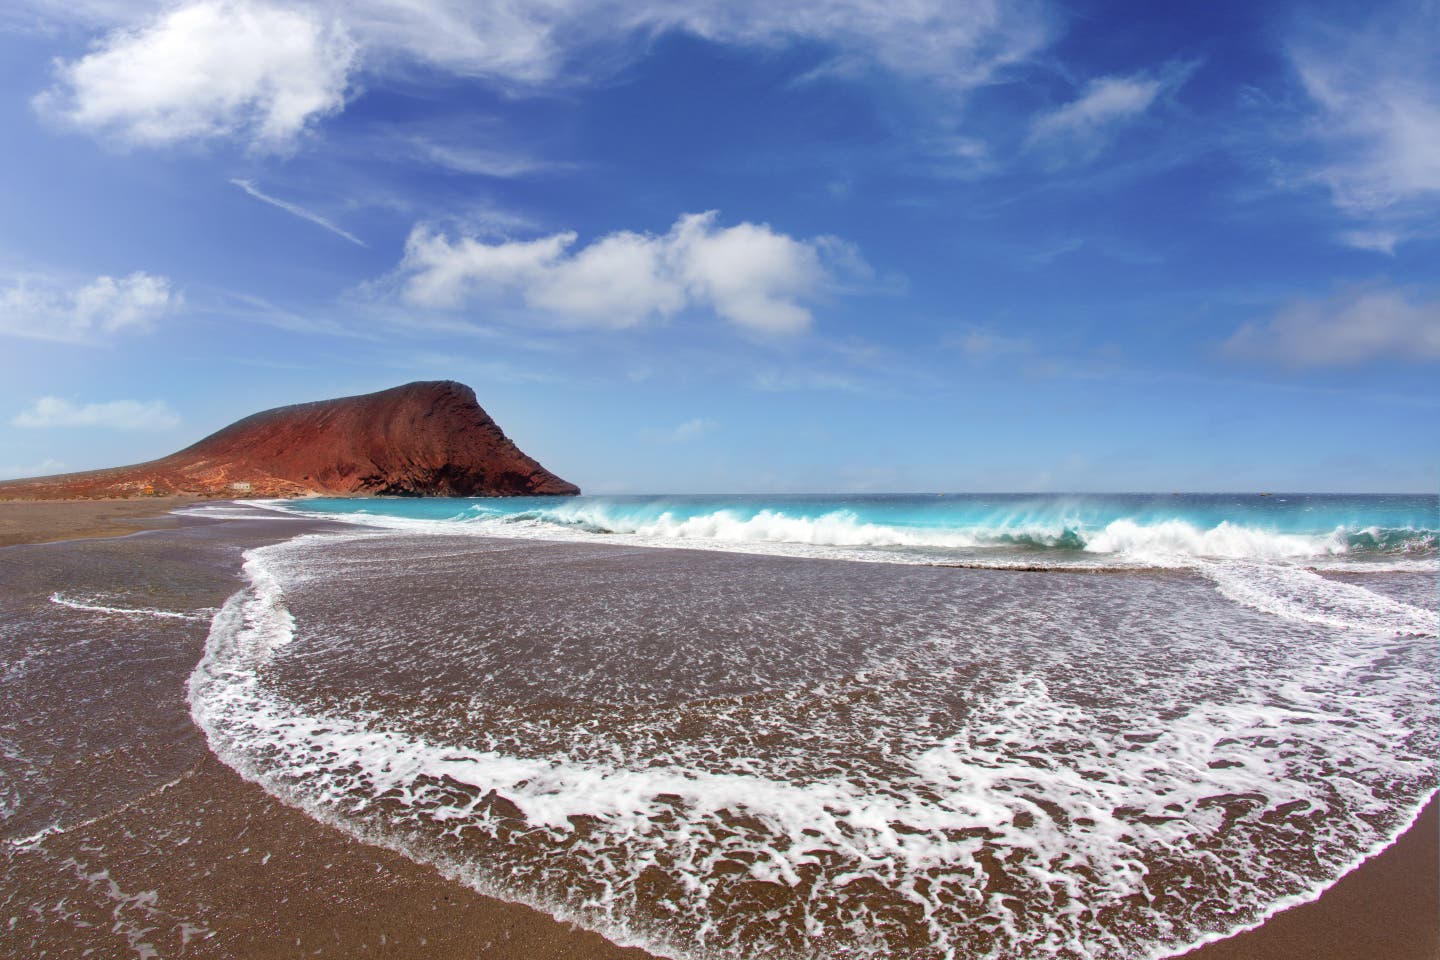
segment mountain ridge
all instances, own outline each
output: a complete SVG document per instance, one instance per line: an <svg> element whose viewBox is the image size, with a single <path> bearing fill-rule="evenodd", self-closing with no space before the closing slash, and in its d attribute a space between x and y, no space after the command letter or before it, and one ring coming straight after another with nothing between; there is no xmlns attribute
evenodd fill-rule
<svg viewBox="0 0 1440 960"><path fill-rule="evenodd" d="M69 499L174 495L292 497L311 495L473 496L576 495L579 488L553 474L518 448L479 404L472 388L454 381L417 381L374 393L277 407L247 416L170 455L139 464L45 477L0 482L0 499Z"/></svg>

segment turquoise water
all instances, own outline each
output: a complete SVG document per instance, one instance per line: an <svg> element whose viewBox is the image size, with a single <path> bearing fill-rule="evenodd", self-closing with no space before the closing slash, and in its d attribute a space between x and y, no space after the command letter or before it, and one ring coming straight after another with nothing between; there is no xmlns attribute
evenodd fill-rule
<svg viewBox="0 0 1440 960"><path fill-rule="evenodd" d="M397 527L564 539L606 538L648 544L931 562L1061 563L1112 562L1167 565L1185 558L1262 559L1328 563L1389 561L1415 565L1435 559L1440 541L1440 499L1432 495L922 495L674 496L591 496L565 498L386 499L314 499L284 504L290 510Z"/></svg>

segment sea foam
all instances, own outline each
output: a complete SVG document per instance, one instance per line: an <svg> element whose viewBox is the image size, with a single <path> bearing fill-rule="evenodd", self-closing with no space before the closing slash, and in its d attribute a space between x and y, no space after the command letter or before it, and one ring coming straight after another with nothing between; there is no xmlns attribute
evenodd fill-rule
<svg viewBox="0 0 1440 960"><path fill-rule="evenodd" d="M398 716L379 706L340 710L294 700L268 678L279 661L325 636L340 636L329 656L364 656L362 625L328 624L312 639L290 608L286 590L329 592L407 539L393 534L310 537L247 553L248 585L220 610L189 688L193 714L220 758L283 799L370 842L381 842L490 893L521 901L661 954L685 958L840 955L859 956L1129 958L1162 956L1212 936L1211 928L1251 925L1275 905L1310 897L1399 832L1435 785L1433 665L1416 633L1434 635L1430 613L1310 573L1207 561L1200 572L1256 613L1233 615L1183 585L1157 585L1193 607L1182 633L1166 633L1162 607L1119 633L1076 617L1055 635L1053 596L1042 610L1023 591L985 620L966 602L934 621L943 625L848 676L699 704L700 733L677 738L678 719L659 708L618 729L574 726L565 749L539 748L539 720L517 712L506 750L467 743L467 732ZM1056 636L1055 660L1034 662L1039 637ZM784 746L780 754L757 756L757 730Z"/></svg>

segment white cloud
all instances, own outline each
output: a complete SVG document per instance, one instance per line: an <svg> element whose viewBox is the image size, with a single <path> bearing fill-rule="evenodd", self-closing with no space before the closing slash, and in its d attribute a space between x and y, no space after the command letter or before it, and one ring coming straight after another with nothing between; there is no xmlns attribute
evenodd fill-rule
<svg viewBox="0 0 1440 960"><path fill-rule="evenodd" d="M496 178L514 178L574 169L574 165L542 160L521 152L493 148L450 144L417 136L410 142L414 155L423 160L454 172Z"/></svg>
<svg viewBox="0 0 1440 960"><path fill-rule="evenodd" d="M410 302L429 307L458 307L478 292L494 292L510 287L527 285L550 269L578 237L574 232L566 232L530 241L507 241L488 243L471 236L461 236L454 241L425 224L417 224L408 236L401 272L408 275L405 288L406 297Z"/></svg>
<svg viewBox="0 0 1440 960"><path fill-rule="evenodd" d="M1440 300L1416 301L1399 291L1377 288L1348 291L1322 301L1302 300L1291 303L1266 322L1245 325L1224 344L1229 353L1275 360L1294 366L1345 366L1382 358L1416 361L1440 361Z"/></svg>
<svg viewBox="0 0 1440 960"><path fill-rule="evenodd" d="M518 297L526 306L571 326L622 328L674 315L687 308L708 310L742 328L774 335L806 330L813 317L804 303L820 295L832 278L828 264L853 270L858 260L852 248L832 237L801 241L761 224L746 223L719 228L716 211L681 216L666 235L622 231L610 234L576 250L577 235L570 231L528 241L485 242L469 235L452 239L422 223L412 230L400 268L406 299L415 304L453 309L474 298Z"/></svg>
<svg viewBox="0 0 1440 960"><path fill-rule="evenodd" d="M719 42L776 45L798 39L825 44L843 56L858 57L897 73L925 78L954 89L970 89L990 82L998 70L1027 58L1051 39L1052 19L1045 4L999 0L909 0L900 4L886 0L823 0L790 4L756 1L700 0L688 3L655 4L635 14L635 22L659 28L676 27Z"/></svg>
<svg viewBox="0 0 1440 960"><path fill-rule="evenodd" d="M12 426L39 429L77 427L94 427L123 430L166 430L179 426L180 418L162 401L141 402L129 400L121 400L98 403L76 404L59 397L41 397L11 420Z"/></svg>
<svg viewBox="0 0 1440 960"><path fill-rule="evenodd" d="M965 90L989 82L998 70L1032 54L1050 39L1052 19L1045 5L1031 0L912 0L899 4L882 0L814 0L801 4L778 4L761 0L556 0L528 3L459 0L360 0L344 6L346 22L381 58L401 55L456 73L525 85L543 85L584 79L585 70L577 62L583 53L600 50L613 69L618 47L643 53L643 39L669 31L685 32L724 44L777 46L796 41L823 45L839 62L868 64Z"/></svg>
<svg viewBox="0 0 1440 960"><path fill-rule="evenodd" d="M353 234L345 230L323 216L297 204L282 200L261 191L252 181L241 179L231 179L231 183L253 198L282 210L292 215L315 224L330 232L339 236L360 247L368 247L366 243Z"/></svg>
<svg viewBox="0 0 1440 960"><path fill-rule="evenodd" d="M47 459L33 465L8 465L0 466L0 480L19 478L25 478L47 476L59 473L66 469L66 463L53 459Z"/></svg>
<svg viewBox="0 0 1440 960"><path fill-rule="evenodd" d="M167 278L136 271L124 278L101 276L77 288L68 289L46 278L35 276L22 276L0 287L0 334L36 339L69 342L93 341L109 334L149 330L156 319L178 308L184 299Z"/></svg>
<svg viewBox="0 0 1440 960"><path fill-rule="evenodd" d="M1180 86L1194 67L1190 65L1171 65L1157 75L1144 74L1098 77L1089 81L1076 99L1037 117L1032 123L1027 145L1074 152L1091 158L1104 147L1120 128L1144 114L1164 92Z"/></svg>
<svg viewBox="0 0 1440 960"><path fill-rule="evenodd" d="M815 0L802 4L776 4L767 0L487 0L295 0L282 6L258 0L200 0L169 9L143 0L132 5L86 5L78 11L59 0L30 0L53 17L95 25L99 17L111 31L88 56L60 65L58 84L39 99L40 106L88 131L115 134L125 141L151 145L205 137L240 137L269 148L284 145L316 118L342 110L351 77L362 67L373 73L400 72L418 65L511 87L534 89L580 83L644 53L649 38L665 32L684 32L724 44L777 47L799 41L825 51L851 75L867 65L932 82L958 94L992 81L999 71L1032 55L1049 41L1056 19L1039 0ZM494 167L493 158L450 156L449 162Z"/></svg>
<svg viewBox="0 0 1440 960"><path fill-rule="evenodd" d="M342 26L307 8L284 8L250 0L204 0L171 10L142 26L115 30L80 60L58 64L58 84L36 98L36 108L88 132L110 134L127 143L157 145L208 137L239 137L263 148L282 148L315 119L342 109L349 76L356 63L357 48Z"/></svg>
<svg viewBox="0 0 1440 960"><path fill-rule="evenodd" d="M714 229L716 213L682 216L670 234L680 274L696 299L709 302L719 315L743 327L770 333L794 333L809 327L811 312L796 301L811 297L819 290L827 276L820 259L826 239L805 243L772 231L769 226L743 223L731 228Z"/></svg>
<svg viewBox="0 0 1440 960"><path fill-rule="evenodd" d="M1351 230L1342 232L1339 237L1340 243L1358 249L1393 255L1397 246L1409 238L1407 233L1401 230L1381 227L1379 228Z"/></svg>
<svg viewBox="0 0 1440 960"><path fill-rule="evenodd" d="M1312 108L1305 141L1318 152L1297 179L1325 187L1337 209L1366 226L1338 236L1343 244L1389 253L1399 244L1418 236L1433 236L1440 213L1440 56L1440 5L1425 3L1391 10L1372 27L1310 29L1288 47L1290 58Z"/></svg>

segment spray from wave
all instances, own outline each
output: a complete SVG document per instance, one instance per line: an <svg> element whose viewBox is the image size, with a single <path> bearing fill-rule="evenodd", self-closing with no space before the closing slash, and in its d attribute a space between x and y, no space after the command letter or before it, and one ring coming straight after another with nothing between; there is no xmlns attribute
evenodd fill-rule
<svg viewBox="0 0 1440 960"><path fill-rule="evenodd" d="M1058 499L999 509L991 505L913 497L884 499L811 498L792 503L757 504L741 498L625 501L617 498L582 498L572 501L445 501L421 507L394 501L323 501L299 506L299 511L401 530L560 540L600 539L646 545L892 562L1011 566L1095 566L1102 563L1133 567L1193 566L1200 560L1272 561L1340 566L1347 562L1405 570L1425 570L1440 556L1440 530L1426 520L1424 507L1374 523L1363 511L1328 509L1214 505L1185 511L1121 502L1098 505Z"/></svg>

